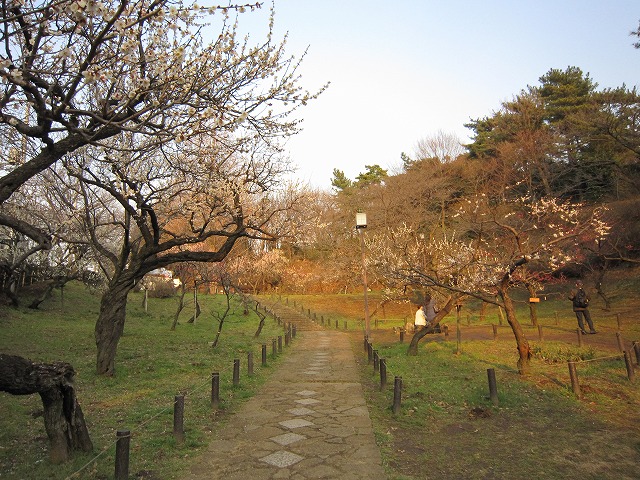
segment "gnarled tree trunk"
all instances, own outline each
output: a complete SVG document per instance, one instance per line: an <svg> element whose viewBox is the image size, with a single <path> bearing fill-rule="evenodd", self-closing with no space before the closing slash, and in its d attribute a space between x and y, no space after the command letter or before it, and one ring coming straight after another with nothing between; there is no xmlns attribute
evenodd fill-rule
<svg viewBox="0 0 640 480"><path fill-rule="evenodd" d="M68 460L73 450L78 450L87 452L93 449L82 411L76 397L73 382L75 371L69 363L57 362L49 364L35 363L27 359L17 356L0 354L0 390L15 395L26 395L38 393L41 397L44 408L44 417L45 427L50 443L50 458L53 463L61 463Z"/></svg>
<svg viewBox="0 0 640 480"><path fill-rule="evenodd" d="M123 333L126 314L126 307L128 294L133 287L134 281L124 280L109 286L109 289L104 293L101 299L100 312L95 328L95 338L97 349L96 372L100 375L114 376L115 372L115 361L118 343Z"/></svg>
<svg viewBox="0 0 640 480"><path fill-rule="evenodd" d="M418 352L418 345L421 339L430 333L434 332L435 328L440 322L453 308L461 297L463 295L455 295L450 297L446 304L437 314L433 322L430 326L421 329L414 334L407 351L407 355L415 356Z"/></svg>
<svg viewBox="0 0 640 480"><path fill-rule="evenodd" d="M507 320L515 336L519 358L517 364L519 372L522 376L528 374L530 369L530 359L532 354L529 343L520 324L517 320L514 307L513 302L508 293L507 289L501 286L499 289L499 295L503 302Z"/></svg>

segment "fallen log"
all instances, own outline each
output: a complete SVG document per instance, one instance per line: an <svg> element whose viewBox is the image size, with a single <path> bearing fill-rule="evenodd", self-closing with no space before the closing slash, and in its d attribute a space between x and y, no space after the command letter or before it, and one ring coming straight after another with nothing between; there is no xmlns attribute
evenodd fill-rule
<svg viewBox="0 0 640 480"><path fill-rule="evenodd" d="M72 366L66 362L42 363L36 363L22 357L4 354L0 354L0 390L13 395L28 395L38 393L43 403L45 428L50 444L49 456L52 463L56 464L66 462L70 457L72 451L77 450L85 452L91 451L93 447L80 405L77 400L73 383L75 372Z"/></svg>

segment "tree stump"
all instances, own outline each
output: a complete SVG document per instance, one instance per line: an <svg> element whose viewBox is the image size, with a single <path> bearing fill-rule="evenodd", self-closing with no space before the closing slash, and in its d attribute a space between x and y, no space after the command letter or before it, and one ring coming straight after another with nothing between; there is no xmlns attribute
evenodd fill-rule
<svg viewBox="0 0 640 480"><path fill-rule="evenodd" d="M57 362L49 364L41 363L35 363L19 356L0 354L0 390L13 395L27 395L38 393L41 397L44 409L44 418L45 428L50 444L50 461L55 464L63 463L69 459L72 451L77 450L87 452L91 451L93 447L80 405L77 400L73 383L75 372L70 364L63 362Z"/></svg>

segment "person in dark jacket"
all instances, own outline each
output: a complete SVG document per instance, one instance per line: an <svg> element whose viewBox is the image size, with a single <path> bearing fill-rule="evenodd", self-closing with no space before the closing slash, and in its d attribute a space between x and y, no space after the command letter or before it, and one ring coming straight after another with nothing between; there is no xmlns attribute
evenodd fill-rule
<svg viewBox="0 0 640 480"><path fill-rule="evenodd" d="M575 285L576 289L572 290L568 298L572 301L573 307L573 311L575 312L580 330L581 330L582 334L587 334L584 327L584 321L585 319L590 329L589 334L595 334L597 333L594 327L589 310L589 304L590 298L588 294L584 289L583 282L578 280Z"/></svg>

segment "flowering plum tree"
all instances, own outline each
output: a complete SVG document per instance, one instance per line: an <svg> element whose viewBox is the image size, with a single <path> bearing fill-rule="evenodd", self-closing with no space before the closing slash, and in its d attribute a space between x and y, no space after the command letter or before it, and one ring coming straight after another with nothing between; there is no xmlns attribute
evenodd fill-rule
<svg viewBox="0 0 640 480"><path fill-rule="evenodd" d="M151 270L181 261L219 261L227 255L237 239L244 237L276 238L277 232L267 230L267 223L286 207L272 203L268 193L285 168L279 158L279 139L297 132L300 125L293 112L319 94L304 91L299 87L298 60L285 54L286 41L275 42L272 35L273 14L266 40L254 46L238 35L238 21L230 18L261 7L257 4L205 8L189 2L140 0L131 2L80 0L42 2L14 0L2 3L0 69L0 135L9 140L1 145L0 205L35 176L63 160L66 173L58 169L58 187L68 180L70 189L82 198L82 208L66 204L72 219L81 224L89 239L101 269L109 280L96 327L97 373L113 375L116 347L124 326L126 296L136 282ZM48 249L49 236L26 222L20 223L4 209L0 213L0 224L16 229ZM187 248L205 241L211 249ZM58 188L59 199L64 199L64 189Z"/></svg>
<svg viewBox="0 0 640 480"><path fill-rule="evenodd" d="M608 228L601 218L601 210L588 212L580 205L563 204L554 199L535 200L524 198L502 204L495 204L487 196L481 195L463 203L456 215L456 227L460 233L449 233L436 239L426 239L409 226L374 236L371 241L372 257L380 274L391 286L429 287L452 294L453 297L472 296L504 308L507 320L515 336L518 353L518 369L523 374L527 374L531 354L529 343L517 318L510 291L515 286L524 286L535 279L524 266L535 267L531 270L554 270L572 259L572 248L581 242L592 241L607 235Z"/></svg>

